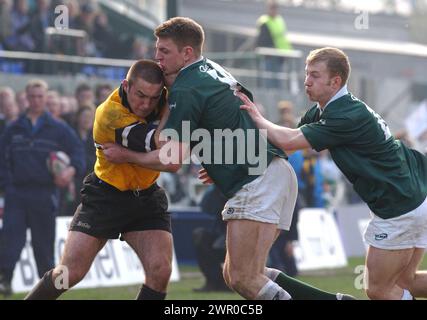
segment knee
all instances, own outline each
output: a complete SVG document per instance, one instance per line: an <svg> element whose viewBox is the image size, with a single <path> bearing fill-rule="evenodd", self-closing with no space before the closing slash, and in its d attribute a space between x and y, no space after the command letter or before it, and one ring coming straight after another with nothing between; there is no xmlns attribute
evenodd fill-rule
<svg viewBox="0 0 427 320"><path fill-rule="evenodd" d="M87 272L87 270L77 265L69 266L63 265L59 265L54 268L52 275L52 277L55 283L59 281L60 282L65 286L69 288L73 287L74 286L82 280L85 276Z"/></svg>
<svg viewBox="0 0 427 320"><path fill-rule="evenodd" d="M231 270L228 275L228 280L227 285L234 290L238 292L242 292L246 291L246 288L249 287L255 276L251 275L250 275L245 272L241 270Z"/></svg>
<svg viewBox="0 0 427 320"><path fill-rule="evenodd" d="M374 300L385 300L387 299L387 295L385 294L385 290L379 287L375 286L374 287L370 286L368 287L370 288L365 289L365 292L369 299Z"/></svg>
<svg viewBox="0 0 427 320"><path fill-rule="evenodd" d="M371 288L367 288L369 289L365 289L365 292L369 299L373 300L377 300L378 298L378 291L375 290Z"/></svg>
<svg viewBox="0 0 427 320"><path fill-rule="evenodd" d="M405 275L400 277L397 283L401 288L404 288L409 290L412 288L415 278L415 274L411 275Z"/></svg>
<svg viewBox="0 0 427 320"><path fill-rule="evenodd" d="M158 260L160 261L155 261L147 265L146 268L145 272L146 276L146 282L154 282L158 284L163 287L163 286L167 286L167 284L169 281L172 271L172 267L171 262L167 261L162 261Z"/></svg>

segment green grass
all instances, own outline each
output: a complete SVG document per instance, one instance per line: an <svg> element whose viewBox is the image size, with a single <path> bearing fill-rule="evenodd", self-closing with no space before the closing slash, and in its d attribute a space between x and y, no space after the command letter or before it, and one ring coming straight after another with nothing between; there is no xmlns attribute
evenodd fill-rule
<svg viewBox="0 0 427 320"><path fill-rule="evenodd" d="M354 285L357 275L354 270L358 266L364 264L364 258L350 258L347 267L338 269L320 270L303 274L297 278L302 281L306 282L323 290L334 292L348 293L359 299L367 299L363 290L356 289ZM234 293L197 293L192 291L193 288L197 288L202 286L204 282L202 275L199 273L197 267L180 265L181 281L170 283L167 299L176 300L218 300L241 299L240 296ZM134 299L140 286L127 286L125 287L118 287L87 289L71 290L62 296L61 299L76 300L83 300L87 299L100 300L109 300ZM8 299L22 299L26 294L15 294ZM425 258L420 269L427 269L427 258Z"/></svg>

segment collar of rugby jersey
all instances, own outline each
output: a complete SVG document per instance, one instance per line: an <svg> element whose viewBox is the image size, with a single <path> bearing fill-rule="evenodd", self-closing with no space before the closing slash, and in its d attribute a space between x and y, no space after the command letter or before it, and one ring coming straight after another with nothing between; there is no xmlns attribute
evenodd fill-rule
<svg viewBox="0 0 427 320"><path fill-rule="evenodd" d="M347 94L348 94L348 92L347 85L344 85L327 103L324 107L323 110L320 106L318 102L317 104L317 108L318 108L320 112L319 116L323 113L325 109L329 104Z"/></svg>
<svg viewBox="0 0 427 320"><path fill-rule="evenodd" d="M185 74L199 65L206 60L202 55L199 59L190 64L186 66L181 69L180 70L173 84L172 83L171 92L177 82L177 80L183 76Z"/></svg>
<svg viewBox="0 0 427 320"><path fill-rule="evenodd" d="M180 70L180 72L186 69L195 64L199 63L199 62L204 60L204 58L202 55L199 59L188 65L184 67Z"/></svg>
<svg viewBox="0 0 427 320"><path fill-rule="evenodd" d="M120 84L119 91L119 95L121 99L121 104L132 112L132 111L129 104L127 97L127 93L125 91L122 84L121 86Z"/></svg>

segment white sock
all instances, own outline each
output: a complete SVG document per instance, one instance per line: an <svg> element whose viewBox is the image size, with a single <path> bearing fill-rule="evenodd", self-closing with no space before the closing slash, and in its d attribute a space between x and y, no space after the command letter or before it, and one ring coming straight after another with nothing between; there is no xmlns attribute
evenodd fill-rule
<svg viewBox="0 0 427 320"><path fill-rule="evenodd" d="M268 280L268 281L261 289L257 295L258 296L254 299L257 300L289 300L292 298L291 297L288 292L287 292L276 283L271 280Z"/></svg>
<svg viewBox="0 0 427 320"><path fill-rule="evenodd" d="M272 268L265 267L264 270L264 275L268 277L270 280L275 281L278 276L281 272L280 270Z"/></svg>
<svg viewBox="0 0 427 320"><path fill-rule="evenodd" d="M404 289L403 292L403 296L402 294L401 300L413 300L413 296L411 294L408 290Z"/></svg>

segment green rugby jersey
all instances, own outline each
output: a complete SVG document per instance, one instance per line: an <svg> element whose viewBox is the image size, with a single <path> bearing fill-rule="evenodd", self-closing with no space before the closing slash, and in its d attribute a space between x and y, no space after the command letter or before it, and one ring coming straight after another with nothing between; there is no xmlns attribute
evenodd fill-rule
<svg viewBox="0 0 427 320"><path fill-rule="evenodd" d="M367 204L373 213L384 219L396 217L409 212L421 205L427 195L427 158L417 151L408 148L398 140L394 139L384 120L363 102L356 98L352 94L348 93L329 104L319 117L320 111L316 106L310 109L301 120L299 125L305 137L313 148L318 151L329 149L333 160L339 168L353 185L354 189Z"/></svg>
<svg viewBox="0 0 427 320"><path fill-rule="evenodd" d="M283 151L274 147L263 138L246 111L239 109L243 102L234 94L234 90L239 89L252 98L251 93L240 85L232 76L219 65L212 61L203 58L181 70L172 87L168 98L169 102L170 115L164 129L172 129L177 131L178 135L170 138L189 143L194 154L199 155L203 166L207 171L209 175L226 197L230 198L246 184L257 178L262 172L255 174L248 170L260 167L266 168L274 156L286 157ZM222 134L226 135L235 132L235 138L226 140ZM201 151L199 146L209 146ZM264 145L264 149L260 147L260 143ZM202 140L203 144L197 144ZM187 126L188 130L183 127Z"/></svg>

